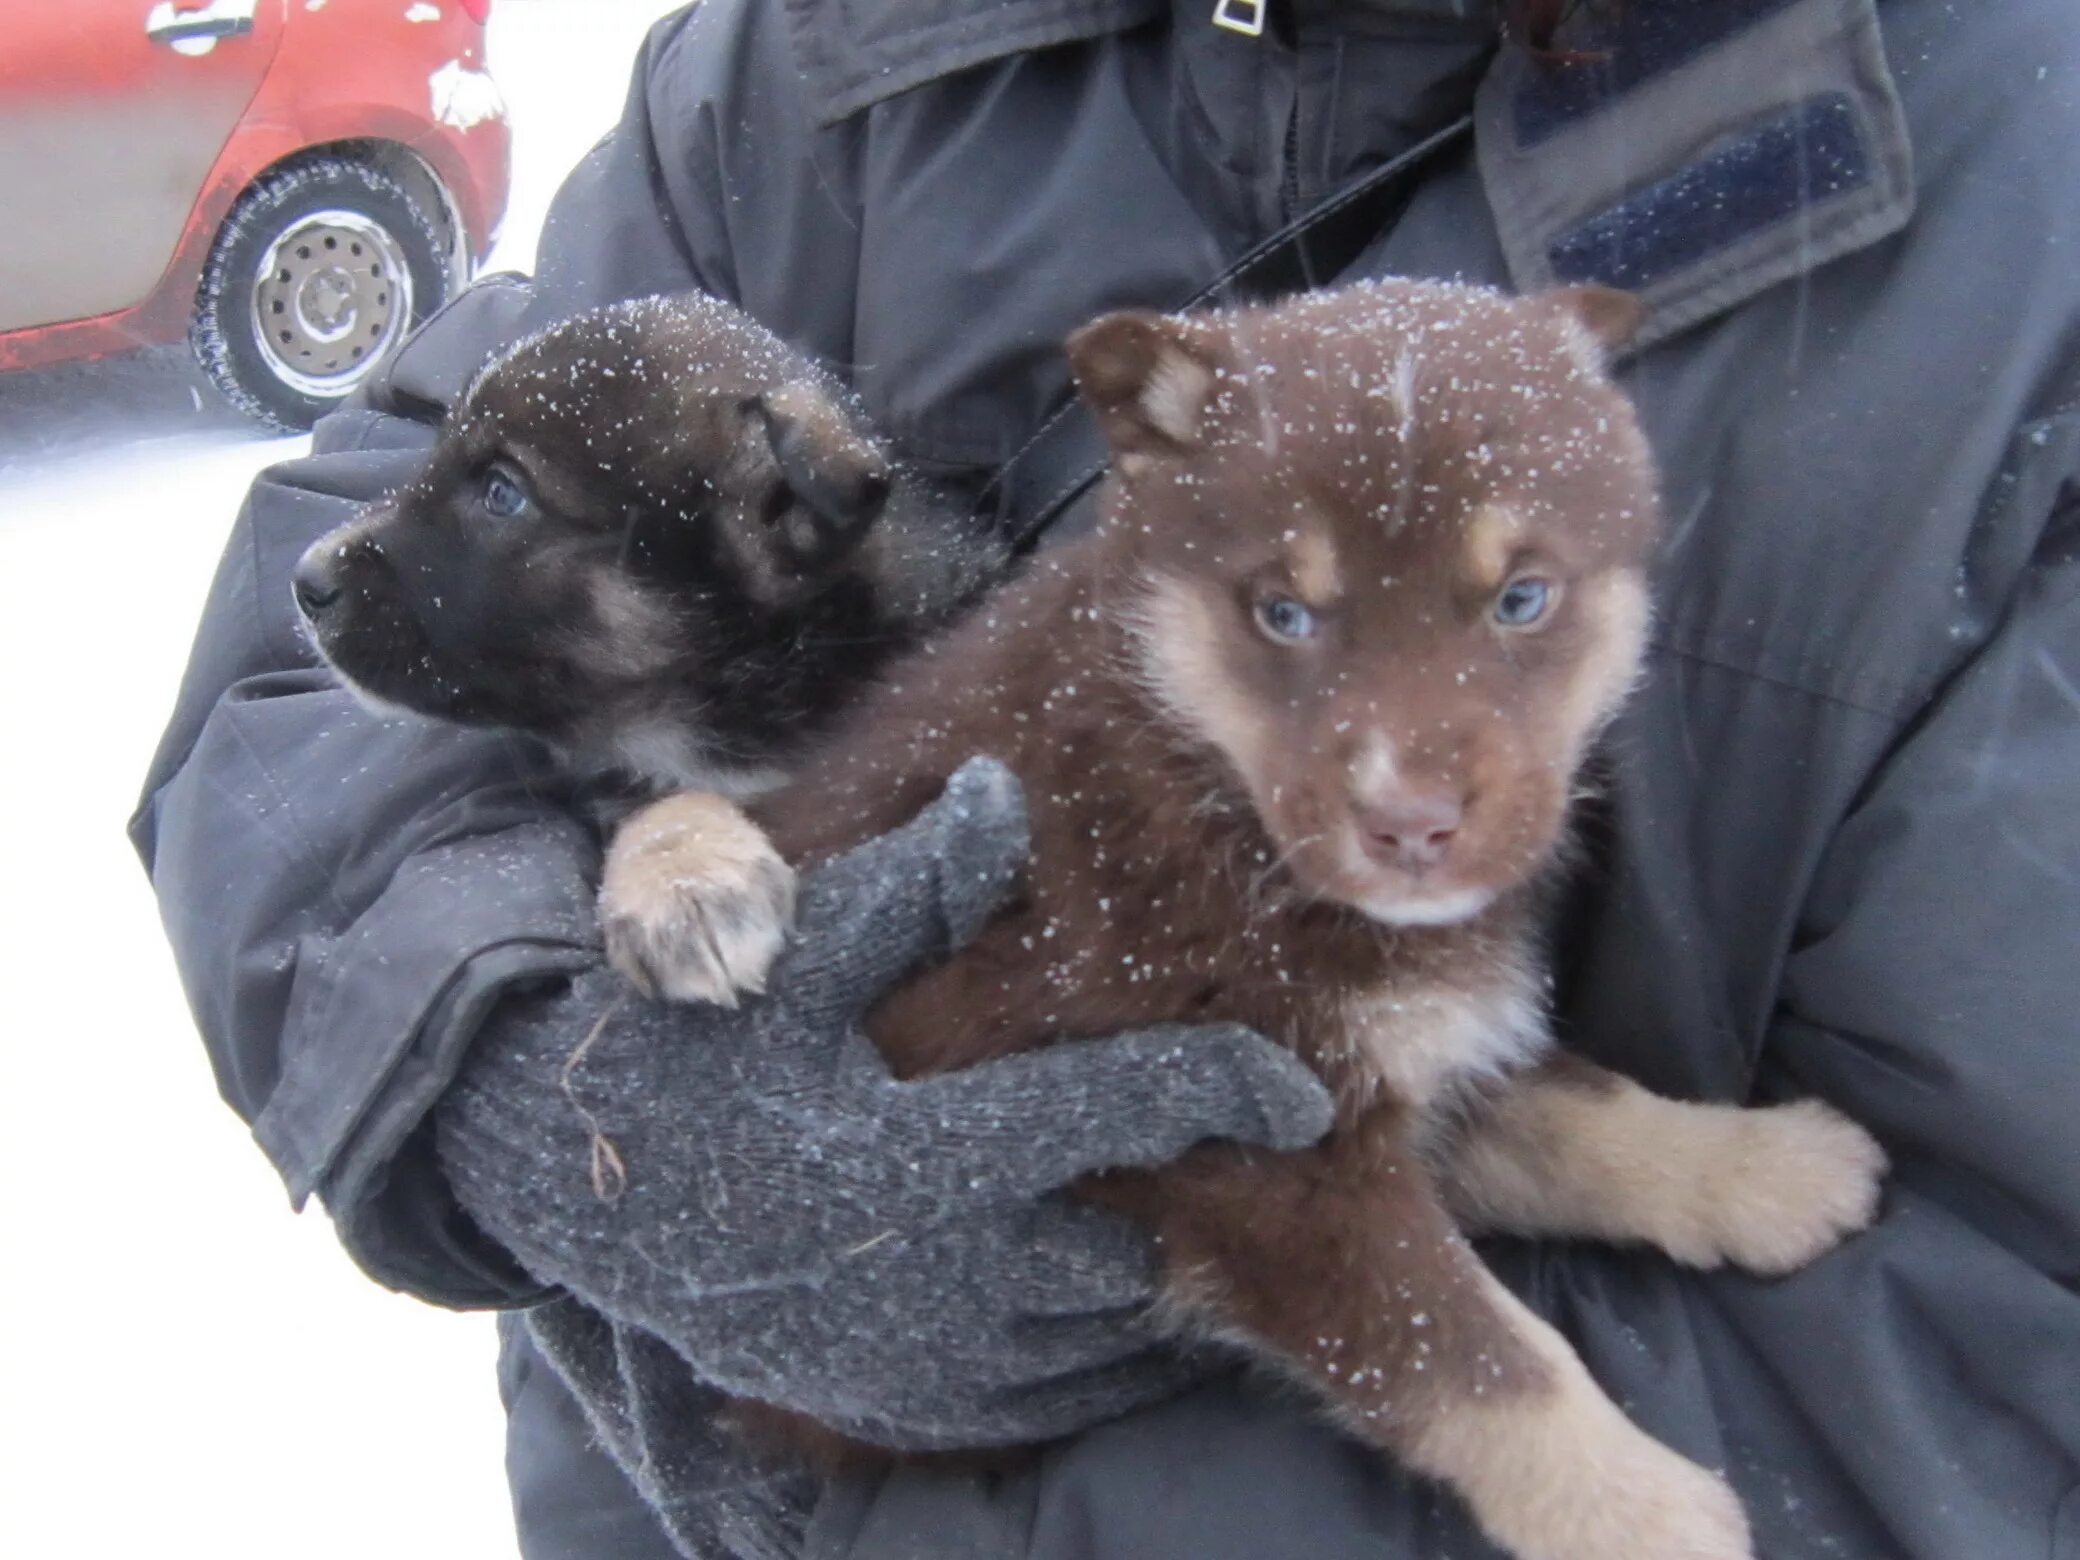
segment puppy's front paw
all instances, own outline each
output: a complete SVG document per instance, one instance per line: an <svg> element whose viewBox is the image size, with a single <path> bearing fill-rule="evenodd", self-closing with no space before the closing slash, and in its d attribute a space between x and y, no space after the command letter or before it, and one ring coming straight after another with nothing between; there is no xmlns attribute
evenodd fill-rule
<svg viewBox="0 0 2080 1560"><path fill-rule="evenodd" d="M713 795L688 791L657 802L630 817L617 832L607 857L598 903L607 956L616 970L647 995L735 1007L741 993L763 991L766 972L783 947L794 916L796 876L763 835L733 804Z"/></svg>
<svg viewBox="0 0 2080 1560"><path fill-rule="evenodd" d="M1806 1264L1870 1223L1876 1213L1888 1163L1882 1148L1865 1130L1817 1099L1741 1112L1736 1117L1740 1139L1739 1164L1724 1180L1711 1222L1718 1252L1724 1260L1762 1275L1782 1275Z"/></svg>
<svg viewBox="0 0 2080 1560"><path fill-rule="evenodd" d="M1513 1399L1487 1400L1471 1413L1457 1412L1452 1444L1433 1432L1413 1450L1433 1471L1440 1451L1460 1466L1447 1471L1490 1536L1519 1560L1754 1560L1748 1523L1739 1500L1725 1480L1645 1434L1608 1400L1556 1338L1545 1349L1558 1377L1558 1390L1532 1391Z"/></svg>
<svg viewBox="0 0 2080 1560"><path fill-rule="evenodd" d="M1754 1560L1750 1528L1738 1498L1723 1479L1654 1443L1651 1448L1604 1471L1612 1476L1590 1518L1554 1552L1578 1560Z"/></svg>

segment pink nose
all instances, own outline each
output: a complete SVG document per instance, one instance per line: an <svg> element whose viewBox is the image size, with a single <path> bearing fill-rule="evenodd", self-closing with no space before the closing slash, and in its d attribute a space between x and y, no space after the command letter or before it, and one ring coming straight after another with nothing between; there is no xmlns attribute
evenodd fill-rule
<svg viewBox="0 0 2080 1560"><path fill-rule="evenodd" d="M1378 863L1419 875L1438 866L1447 857L1463 819L1463 803L1446 793L1396 790L1387 795L1353 805L1354 815L1367 853Z"/></svg>

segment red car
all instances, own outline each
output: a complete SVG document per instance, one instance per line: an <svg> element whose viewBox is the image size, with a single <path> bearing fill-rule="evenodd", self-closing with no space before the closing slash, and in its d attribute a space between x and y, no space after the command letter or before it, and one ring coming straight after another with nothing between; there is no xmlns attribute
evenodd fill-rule
<svg viewBox="0 0 2080 1560"><path fill-rule="evenodd" d="M506 203L511 146L502 99L483 65L489 0L65 0L9 5L0 59L0 369L29 368L189 338L208 375L240 408L277 427L304 428L345 394L466 279L488 250Z"/></svg>

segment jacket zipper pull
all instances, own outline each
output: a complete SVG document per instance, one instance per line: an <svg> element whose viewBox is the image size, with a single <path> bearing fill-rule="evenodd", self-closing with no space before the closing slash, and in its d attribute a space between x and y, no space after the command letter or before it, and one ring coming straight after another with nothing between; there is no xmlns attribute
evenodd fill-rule
<svg viewBox="0 0 2080 1560"><path fill-rule="evenodd" d="M1253 38L1263 36L1268 0L1216 0L1212 20L1215 26Z"/></svg>

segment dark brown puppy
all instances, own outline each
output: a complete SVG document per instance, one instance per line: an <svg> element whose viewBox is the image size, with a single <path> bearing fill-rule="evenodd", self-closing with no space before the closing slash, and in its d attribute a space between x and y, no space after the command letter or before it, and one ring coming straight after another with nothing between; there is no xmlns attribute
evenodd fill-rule
<svg viewBox="0 0 2080 1560"><path fill-rule="evenodd" d="M872 1015L872 1037L905 1077L1162 1020L1241 1020L1298 1051L1336 1091L1340 1120L1319 1148L1283 1157L1209 1144L1162 1172L1106 1176L1084 1190L1156 1232L1176 1326L1238 1341L1316 1392L1349 1430L1458 1490L1496 1541L1538 1560L1737 1560L1750 1552L1742 1512L1726 1485L1632 1427L1557 1334L1491 1278L1465 1242L1463 1226L1649 1241L1685 1262L1784 1272L1870 1218L1883 1158L1862 1131L1817 1104L1754 1111L1671 1102L1550 1050L1536 912L1584 755L1638 673L1657 511L1648 453L1629 405L1604 374L1601 339L1627 328L1625 300L1594 292L1520 301L1466 288L1391 282L1261 310L1183 319L1113 315L1077 335L1070 356L1117 457L1099 535L1039 566L951 633L895 667L798 777L753 812L789 861L812 863L906 819L973 753L999 756L1024 784L1034 845L1027 887L970 948L895 990Z"/></svg>
<svg viewBox="0 0 2080 1560"><path fill-rule="evenodd" d="M520 343L481 372L447 419L423 475L311 547L296 572L295 591L316 646L347 682L374 702L460 722L521 728L547 739L587 776L609 776L641 795L693 786L740 797L777 784L796 754L889 658L950 618L1000 570L1004 551L893 462L835 380L739 311L709 298L644 298L587 313ZM732 890L716 882L696 924L671 928L683 950L666 974L651 958L644 925L610 919L608 944L624 974L675 997L726 1000L759 982L790 912L793 875L758 841Z"/></svg>

